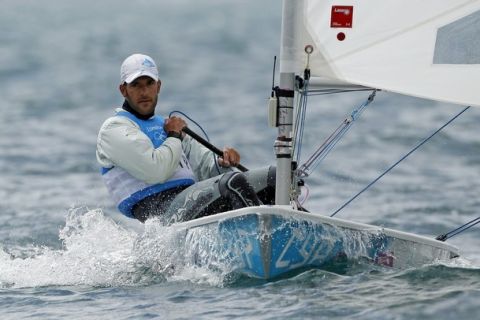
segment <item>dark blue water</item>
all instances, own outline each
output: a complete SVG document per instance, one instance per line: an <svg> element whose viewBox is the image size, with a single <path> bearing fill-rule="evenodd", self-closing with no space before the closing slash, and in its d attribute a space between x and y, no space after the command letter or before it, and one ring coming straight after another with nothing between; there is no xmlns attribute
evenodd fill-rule
<svg viewBox="0 0 480 320"><path fill-rule="evenodd" d="M266 102L270 91L273 56L279 54L281 4L277 1L204 0L198 1L64 1L2 0L0 14L0 319L49 319L254 318L259 319L290 318L473 319L478 312L480 293L480 233L477 227L448 241L461 249L462 259L406 270L388 270L355 261L339 272L312 270L271 283L183 265L175 232L149 221L145 226L122 217L114 208L99 177L95 156L96 135L101 124L122 101L118 92L119 67L125 56L138 51L156 58L163 83L158 112L162 114L181 109L202 124L216 145L234 145L242 154L243 163L249 168L274 163L273 141L277 132L267 127ZM344 218L434 237L478 216L480 184L479 108L467 112L336 216ZM334 151L307 180L311 194L306 206L318 214L330 214L432 131L460 111L461 107L381 92ZM310 98L303 152L306 157L353 109L367 98L367 93Z"/></svg>

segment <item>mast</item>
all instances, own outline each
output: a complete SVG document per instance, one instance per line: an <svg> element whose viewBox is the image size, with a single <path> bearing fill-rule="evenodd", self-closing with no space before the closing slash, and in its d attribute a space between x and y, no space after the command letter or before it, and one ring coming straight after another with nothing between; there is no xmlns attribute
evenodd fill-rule
<svg viewBox="0 0 480 320"><path fill-rule="evenodd" d="M299 0L283 0L280 60L280 82L279 87L275 91L278 100L277 107L277 119L278 135L274 144L276 156L276 183L275 204L280 205L290 205L292 185L292 154L293 124L293 111L294 87L296 63L295 54L296 42L295 31L297 24L297 20L303 6L303 1Z"/></svg>

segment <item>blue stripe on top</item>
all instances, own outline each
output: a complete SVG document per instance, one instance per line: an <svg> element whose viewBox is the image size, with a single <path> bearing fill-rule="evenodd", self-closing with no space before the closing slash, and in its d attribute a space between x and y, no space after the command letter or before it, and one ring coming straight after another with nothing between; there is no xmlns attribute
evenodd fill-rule
<svg viewBox="0 0 480 320"><path fill-rule="evenodd" d="M118 207L119 211L129 218L134 218L132 210L135 204L147 197L161 192L175 187L184 186L189 186L193 184L195 180L189 179L180 179L178 180L170 181L160 184L153 185L137 192L131 195L126 199L119 204Z"/></svg>
<svg viewBox="0 0 480 320"><path fill-rule="evenodd" d="M156 115L147 120L143 120L138 118L134 115L126 111L121 111L117 112L117 116L123 116L133 121L139 125L142 132L146 134L149 137L153 144L155 149L161 146L167 138L167 134L164 129L164 124L165 120L161 117Z"/></svg>

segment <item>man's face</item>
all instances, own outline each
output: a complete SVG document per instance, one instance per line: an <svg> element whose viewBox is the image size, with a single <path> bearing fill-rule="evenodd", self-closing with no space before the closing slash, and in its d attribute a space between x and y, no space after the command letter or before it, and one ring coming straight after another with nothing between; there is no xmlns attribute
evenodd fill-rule
<svg viewBox="0 0 480 320"><path fill-rule="evenodd" d="M149 115L153 113L155 109L157 103L158 97L160 90L161 82L153 79L147 76L143 76L136 79L129 84L121 84L119 88L122 94L133 109L142 115Z"/></svg>

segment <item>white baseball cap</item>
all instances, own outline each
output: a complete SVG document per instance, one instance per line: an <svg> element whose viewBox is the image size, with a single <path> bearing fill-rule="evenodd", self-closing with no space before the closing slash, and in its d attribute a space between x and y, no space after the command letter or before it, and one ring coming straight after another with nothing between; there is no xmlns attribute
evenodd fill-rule
<svg viewBox="0 0 480 320"><path fill-rule="evenodd" d="M136 79L142 76L148 76L158 82L158 70L154 60L150 57L146 55L142 54L133 54L126 58L123 62L121 66L120 75L121 79L121 83L125 83L129 84Z"/></svg>

